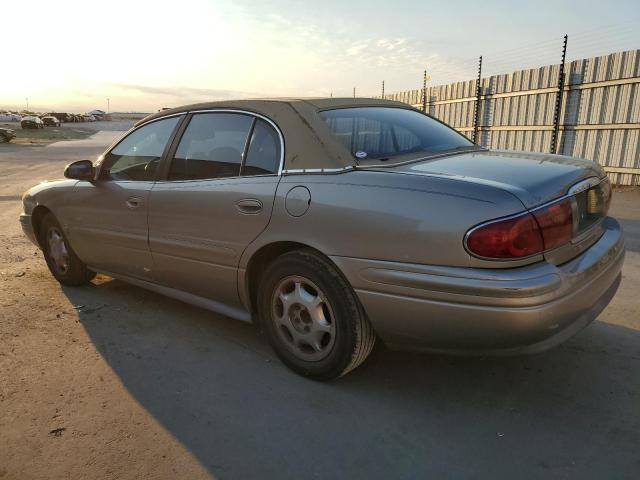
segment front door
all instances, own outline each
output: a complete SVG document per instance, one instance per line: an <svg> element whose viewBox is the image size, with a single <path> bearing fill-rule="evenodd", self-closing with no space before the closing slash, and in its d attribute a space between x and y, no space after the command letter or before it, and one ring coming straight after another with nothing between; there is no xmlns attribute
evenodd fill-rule
<svg viewBox="0 0 640 480"><path fill-rule="evenodd" d="M106 154L99 170L99 177L95 182L80 181L75 187L68 217L69 241L80 259L95 269L146 279L151 277L153 263L148 243L148 225L147 221L149 197L160 161L181 117L172 117L147 124L133 131Z"/></svg>
<svg viewBox="0 0 640 480"><path fill-rule="evenodd" d="M244 250L266 227L270 219L274 197L279 178L278 172L282 153L281 137L270 123L253 115L220 111L192 115L181 139L174 148L165 178L156 183L151 192L149 204L149 240L155 266L155 278L159 283L234 307L240 306L237 288L237 270L240 257Z"/></svg>

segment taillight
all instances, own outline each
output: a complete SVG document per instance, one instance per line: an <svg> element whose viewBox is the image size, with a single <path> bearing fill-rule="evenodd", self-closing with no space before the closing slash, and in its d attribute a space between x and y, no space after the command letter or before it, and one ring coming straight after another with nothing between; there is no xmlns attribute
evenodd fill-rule
<svg viewBox="0 0 640 480"><path fill-rule="evenodd" d="M611 201L612 195L612 190L610 181L607 176L600 184L600 190L603 197L603 201L604 203L602 211L602 216L607 216Z"/></svg>
<svg viewBox="0 0 640 480"><path fill-rule="evenodd" d="M543 242L539 227L531 213L526 213L519 216L497 221L476 227L466 235L466 245L470 252L480 257L501 259L526 257L543 251Z"/></svg>
<svg viewBox="0 0 640 480"><path fill-rule="evenodd" d="M573 235L573 217L571 199L567 199L533 211L533 214L539 226L542 233L544 245L544 250L549 250L566 243L570 241Z"/></svg>
<svg viewBox="0 0 640 480"><path fill-rule="evenodd" d="M534 255L557 247L570 241L573 235L573 212L571 200L568 198L535 210L531 213L524 213L518 216L491 222L474 228L466 235L466 246L470 253L480 257L498 259L515 259Z"/></svg>

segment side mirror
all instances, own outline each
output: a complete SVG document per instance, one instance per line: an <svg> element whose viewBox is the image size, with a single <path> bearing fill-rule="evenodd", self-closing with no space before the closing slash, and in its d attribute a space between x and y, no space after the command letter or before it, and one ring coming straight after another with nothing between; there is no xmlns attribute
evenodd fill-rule
<svg viewBox="0 0 640 480"><path fill-rule="evenodd" d="M93 164L90 160L80 160L67 165L64 171L64 175L66 178L79 180L90 181L94 181L95 171Z"/></svg>

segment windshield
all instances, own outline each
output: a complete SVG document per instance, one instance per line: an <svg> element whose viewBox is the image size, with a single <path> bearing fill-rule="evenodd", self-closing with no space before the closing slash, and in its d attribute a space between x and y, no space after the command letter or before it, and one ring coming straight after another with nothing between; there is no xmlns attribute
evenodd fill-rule
<svg viewBox="0 0 640 480"><path fill-rule="evenodd" d="M402 155L416 153L434 153L450 150L476 147L473 143L451 128L428 116L416 111L402 108L386 107L358 107L328 110L320 112L320 115L343 144L350 150L352 155L359 160L384 160Z"/></svg>

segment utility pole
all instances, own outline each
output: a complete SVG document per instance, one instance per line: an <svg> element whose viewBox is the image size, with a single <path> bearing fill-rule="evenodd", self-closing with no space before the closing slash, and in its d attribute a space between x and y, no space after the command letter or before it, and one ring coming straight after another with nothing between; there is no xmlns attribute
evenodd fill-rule
<svg viewBox="0 0 640 480"><path fill-rule="evenodd" d="M110 98L105 99L107 100L107 113L111 112L110 111Z"/></svg>
<svg viewBox="0 0 640 480"><path fill-rule="evenodd" d="M29 101L28 97L25 98L26 102L26 111L29 112Z"/></svg>
<svg viewBox="0 0 640 480"><path fill-rule="evenodd" d="M565 34L563 42L563 47L558 79L558 87L554 112L554 127L552 135L550 153L555 154L559 148L559 142L558 142L560 122L560 118L565 79L565 65L568 35Z"/></svg>
<svg viewBox="0 0 640 480"><path fill-rule="evenodd" d="M353 87L353 98L357 97L356 96L356 87Z"/></svg>
<svg viewBox="0 0 640 480"><path fill-rule="evenodd" d="M382 84L382 91L381 98L384 99L385 97L385 82L383 79Z"/></svg>
<svg viewBox="0 0 640 480"><path fill-rule="evenodd" d="M482 89L481 88L482 61L482 56L479 56L478 71L476 94L475 110L474 115L473 138L473 143L478 143L479 121L480 102Z"/></svg>

